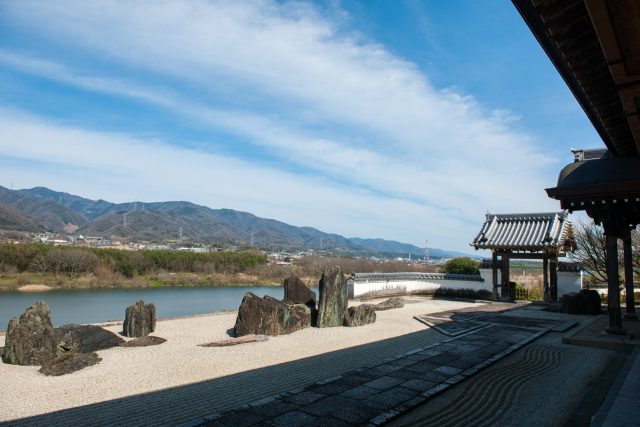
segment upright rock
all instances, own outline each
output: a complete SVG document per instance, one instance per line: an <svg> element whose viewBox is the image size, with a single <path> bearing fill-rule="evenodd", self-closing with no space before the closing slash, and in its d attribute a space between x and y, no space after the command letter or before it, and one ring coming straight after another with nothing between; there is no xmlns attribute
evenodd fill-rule
<svg viewBox="0 0 640 427"><path fill-rule="evenodd" d="M141 337L146 336L155 330L156 320L156 309L154 304L144 304L144 300L140 300L133 305L127 307L125 319L123 326L123 334L128 337Z"/></svg>
<svg viewBox="0 0 640 427"><path fill-rule="evenodd" d="M284 280L284 295L283 302L286 304L304 304L312 309L316 309L316 295L299 277L292 275Z"/></svg>
<svg viewBox="0 0 640 427"><path fill-rule="evenodd" d="M348 289L346 280L339 267L330 267L325 270L320 280L319 287L319 296L317 326L321 328L342 326L348 303Z"/></svg>
<svg viewBox="0 0 640 427"><path fill-rule="evenodd" d="M374 323L376 319L376 310L374 306L370 304L361 304L361 305L348 308L344 318L344 326L353 327L358 326L362 326L368 324Z"/></svg>
<svg viewBox="0 0 640 427"><path fill-rule="evenodd" d="M52 326L50 310L47 304L39 300L36 304L32 305L17 319L15 317L11 319L8 325L5 341L5 350L2 358L5 363L20 365L41 365L56 356L56 342L54 330Z"/></svg>
<svg viewBox="0 0 640 427"><path fill-rule="evenodd" d="M307 327L311 326L311 312L310 308L302 304L288 305L272 297L268 296L261 298L251 293L246 293L238 310L238 314L234 328L234 336L238 337L251 334L261 335L279 335L288 334Z"/></svg>
<svg viewBox="0 0 640 427"><path fill-rule="evenodd" d="M106 349L118 346L126 341L117 335L98 326L92 325L67 324L54 329L57 345L57 353L60 355L68 352L81 353L88 353Z"/></svg>

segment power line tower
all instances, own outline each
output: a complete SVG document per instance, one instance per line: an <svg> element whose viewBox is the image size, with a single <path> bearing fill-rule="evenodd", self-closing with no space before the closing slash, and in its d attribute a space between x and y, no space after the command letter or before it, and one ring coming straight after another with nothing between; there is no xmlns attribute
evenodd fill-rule
<svg viewBox="0 0 640 427"><path fill-rule="evenodd" d="M252 230L251 235L251 239L250 246L253 247L254 245L254 233Z"/></svg>
<svg viewBox="0 0 640 427"><path fill-rule="evenodd" d="M428 244L428 240L425 240L424 260L425 262L430 260L429 255Z"/></svg>
<svg viewBox="0 0 640 427"><path fill-rule="evenodd" d="M320 240L320 251L324 250L323 249L323 238L321 235Z"/></svg>
<svg viewBox="0 0 640 427"><path fill-rule="evenodd" d="M183 228L181 225L179 228L179 241L182 242L183 236Z"/></svg>
<svg viewBox="0 0 640 427"><path fill-rule="evenodd" d="M123 226L127 227L127 216L128 212L125 212L123 215Z"/></svg>

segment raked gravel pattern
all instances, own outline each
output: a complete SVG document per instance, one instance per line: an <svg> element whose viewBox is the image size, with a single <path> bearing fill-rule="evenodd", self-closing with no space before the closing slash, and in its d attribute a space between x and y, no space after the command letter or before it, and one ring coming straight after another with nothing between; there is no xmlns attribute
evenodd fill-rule
<svg viewBox="0 0 640 427"><path fill-rule="evenodd" d="M137 348L115 348L98 352L103 362L72 374L59 377L47 377L38 373L38 367L17 366L0 363L0 422L9 421L18 425L84 425L129 424L145 425L174 424L228 409L271 395L308 385L327 377L372 364L381 363L386 357L439 342L443 336L412 319L416 315L475 306L470 302L411 297L403 308L378 312L376 323L358 328L310 328L285 336L271 337L268 341L221 348L204 348L197 345L228 337L227 332L234 325L236 314L226 313L188 318L158 321L154 335L167 339L166 343L157 346ZM106 328L119 333L121 325L113 325ZM4 346L4 337L0 337L0 346Z"/></svg>

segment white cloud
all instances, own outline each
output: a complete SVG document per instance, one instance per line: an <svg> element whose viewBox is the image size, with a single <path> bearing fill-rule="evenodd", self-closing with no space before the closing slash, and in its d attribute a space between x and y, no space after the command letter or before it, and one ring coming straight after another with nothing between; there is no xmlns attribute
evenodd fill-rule
<svg viewBox="0 0 640 427"><path fill-rule="evenodd" d="M151 162L168 167L183 155L199 167L184 170L182 174L201 182L193 171L221 180L198 159L207 159L208 168L225 171L230 163L246 172L240 194L224 186L207 190L208 198L197 192L169 193L175 187L148 169L130 168L125 176L154 184L160 180L156 198L193 198L209 205L213 198L259 214L268 204L276 217L297 224L314 225L351 235L347 216L312 217L284 201L274 203L277 194L296 194L312 207L327 194L356 200L365 208L351 218L384 210L383 222L355 220L363 235L376 237L379 223L393 230L414 225L414 238L409 230L382 236L419 243L425 234L441 233L441 246L462 248L473 236L487 209L495 212L555 209L555 205L542 190L555 182L554 161L543 154L527 136L512 129L513 115L504 111L486 111L470 96L433 87L426 76L412 64L391 55L384 47L350 34L309 5L266 1L245 2L215 1L166 2L52 2L24 1L5 4L6 18L56 43L58 48L73 53L66 61L74 63L73 67L40 58L0 50L0 63L94 91L112 93L161 106L182 119L195 120L236 135L238 140L272 150L287 164L305 168L316 176L300 176L255 165L260 159L233 160L208 152L197 153L169 145L168 139L151 152ZM37 138L47 139L44 131L71 132L76 145L64 152L82 152L81 137L86 131L58 129L48 124L39 135L29 135L38 148L24 148L16 155L37 160L62 161L53 149L47 154ZM123 150L122 135L104 135L104 159L90 167L101 168L107 158L114 169ZM85 55L111 64L108 76L76 58ZM171 89L141 81L139 74L169 82ZM300 188L300 181L314 189L312 201ZM150 143L137 141L130 147L148 147ZM197 87L199 100L188 99ZM467 224L475 219L478 223L472 231ZM88 132L94 142L101 136Z"/></svg>
<svg viewBox="0 0 640 427"><path fill-rule="evenodd" d="M99 133L76 128L61 127L15 111L0 109L0 147L4 158L19 159L20 163L2 165L2 179L10 180L20 187L35 186L54 181L54 188L92 198L102 198L117 202L131 201L188 200L214 208L229 207L254 213L260 216L278 219L299 226L314 226L326 231L348 235L394 237L419 243L428 223L438 221L439 232L429 231L429 235L443 242L454 235L466 243L468 230L460 230L458 222L450 218L440 218L440 211L404 200L380 197L367 192L341 188L318 178L298 176L275 169L257 166L234 157L223 156L172 146L160 141L146 140L125 135ZM402 212L402 223L397 220L398 212Z"/></svg>

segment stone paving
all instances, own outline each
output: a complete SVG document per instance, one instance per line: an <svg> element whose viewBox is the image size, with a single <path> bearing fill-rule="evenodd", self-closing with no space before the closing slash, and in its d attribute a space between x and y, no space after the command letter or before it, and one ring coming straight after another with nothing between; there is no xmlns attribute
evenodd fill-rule
<svg viewBox="0 0 640 427"><path fill-rule="evenodd" d="M483 318L482 325L478 328L423 348L417 348L386 359L380 363L349 371L305 387L274 396L270 396L232 410L191 421L184 425L229 426L239 427L250 425L283 426L317 426L379 425L425 402L433 396L462 381L561 324L562 320L558 321L482 313L474 319L470 312L465 317L466 322Z"/></svg>

